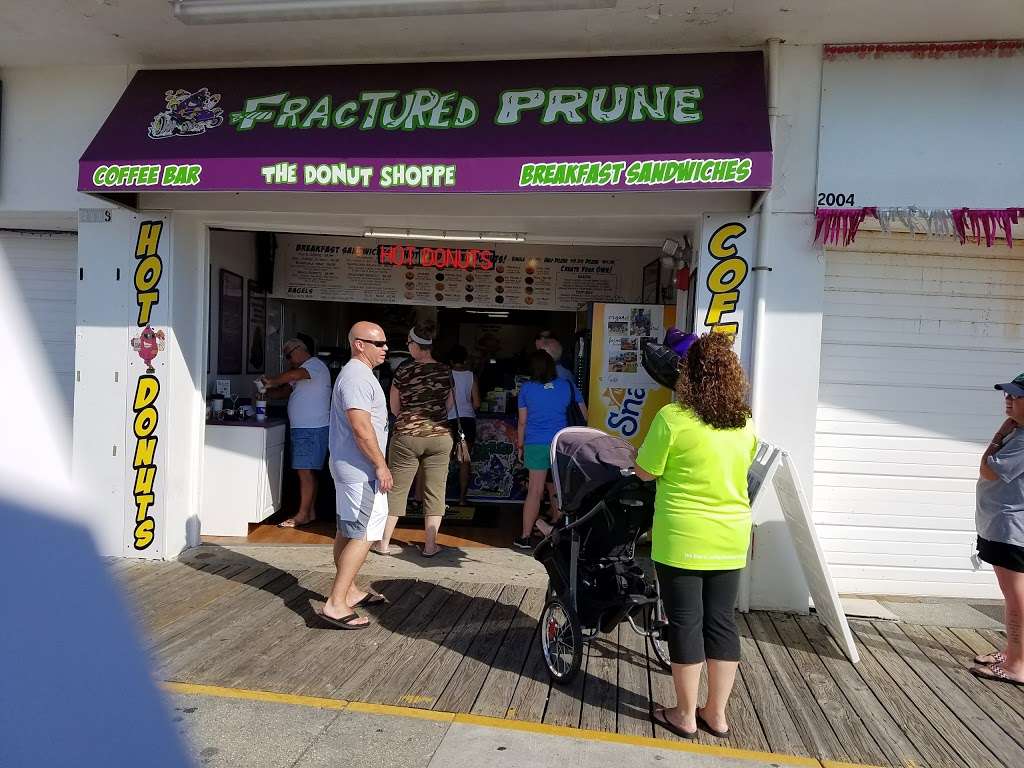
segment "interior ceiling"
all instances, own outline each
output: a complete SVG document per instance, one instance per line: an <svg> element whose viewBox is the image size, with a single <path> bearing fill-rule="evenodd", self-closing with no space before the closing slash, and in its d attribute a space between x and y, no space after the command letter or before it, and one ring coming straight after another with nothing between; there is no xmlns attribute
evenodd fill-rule
<svg viewBox="0 0 1024 768"><path fill-rule="evenodd" d="M117 64L151 67L176 67L227 64L267 65L293 63L509 58L737 48L761 45L766 38L778 37L792 43L926 41L1024 37L1024 3L1019 0L976 0L968 6L954 0L670 0L620 0L613 9L573 12L542 12L304 22L187 26L173 18L169 0L5 0L0 3L0 67Z"/></svg>

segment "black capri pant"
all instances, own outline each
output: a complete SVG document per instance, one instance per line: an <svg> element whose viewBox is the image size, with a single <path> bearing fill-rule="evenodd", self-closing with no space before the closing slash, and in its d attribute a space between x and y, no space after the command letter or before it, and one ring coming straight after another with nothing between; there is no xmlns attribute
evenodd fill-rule
<svg viewBox="0 0 1024 768"><path fill-rule="evenodd" d="M693 664L702 662L707 658L724 661L740 661L740 642L734 612L742 569L713 571L681 569L655 562L662 598L669 623L667 640L671 662L681 664Z"/></svg>

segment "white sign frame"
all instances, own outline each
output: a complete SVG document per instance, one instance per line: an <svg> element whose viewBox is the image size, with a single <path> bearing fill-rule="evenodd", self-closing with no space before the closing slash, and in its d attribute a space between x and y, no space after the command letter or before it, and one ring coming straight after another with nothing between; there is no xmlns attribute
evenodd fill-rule
<svg viewBox="0 0 1024 768"><path fill-rule="evenodd" d="M759 446L756 458L748 474L748 493L750 497L752 515L756 521L756 512L765 497L763 490L769 483L775 491L802 568L817 614L852 663L859 663L860 659L851 631L819 541L809 505L803 492L793 460L787 452L763 441ZM749 611L749 581L745 578L741 583L738 609L744 613ZM756 524L753 535L756 540Z"/></svg>

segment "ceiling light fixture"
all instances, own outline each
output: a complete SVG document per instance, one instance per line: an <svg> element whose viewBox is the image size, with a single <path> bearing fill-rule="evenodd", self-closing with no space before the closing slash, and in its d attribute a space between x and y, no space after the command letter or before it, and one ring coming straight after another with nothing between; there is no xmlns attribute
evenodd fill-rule
<svg viewBox="0 0 1024 768"><path fill-rule="evenodd" d="M486 232L480 232L449 230L428 230L398 229L382 230L370 228L365 231L364 236L368 238L394 238L455 241L508 242L520 243L525 241L525 236L518 233Z"/></svg>
<svg viewBox="0 0 1024 768"><path fill-rule="evenodd" d="M489 13L507 13L590 10L615 8L617 0L173 0L173 16L188 25L264 22L309 21L317 20L438 16Z"/></svg>

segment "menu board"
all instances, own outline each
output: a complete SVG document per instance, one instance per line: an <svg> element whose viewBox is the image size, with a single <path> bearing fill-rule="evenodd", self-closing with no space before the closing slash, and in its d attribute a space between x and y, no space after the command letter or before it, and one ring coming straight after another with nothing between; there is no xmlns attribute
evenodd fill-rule
<svg viewBox="0 0 1024 768"><path fill-rule="evenodd" d="M503 247L489 243L420 244L384 242L352 238L280 235L274 295L282 298L373 303L430 305L492 309L538 309L572 311L591 301L634 301L639 292L644 260L649 249L511 245Z"/></svg>

